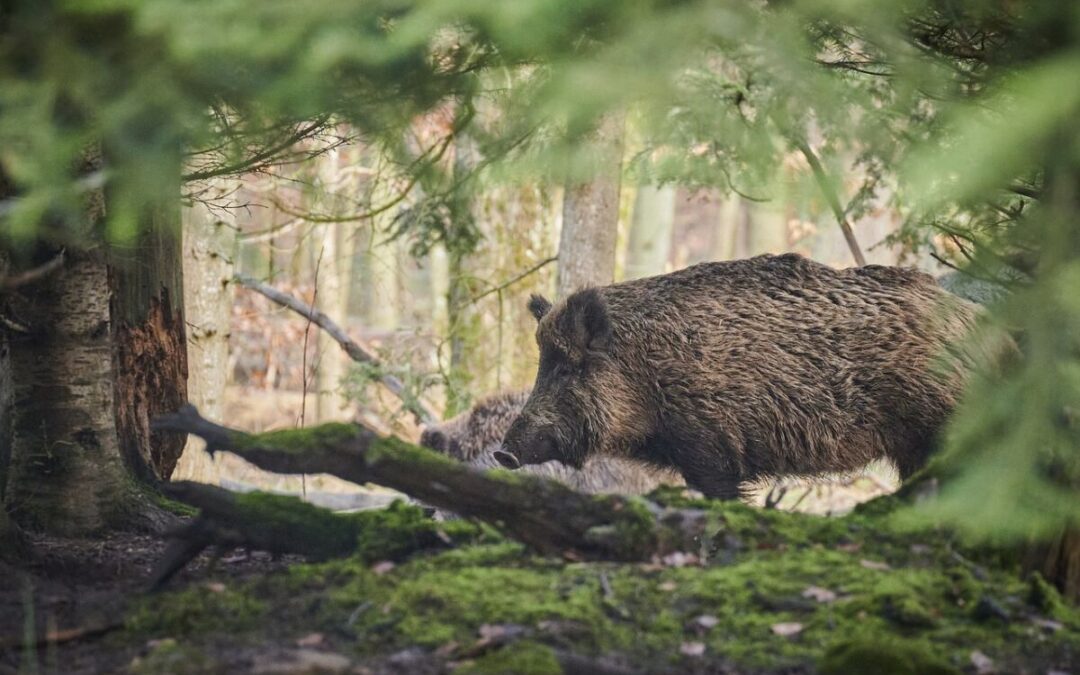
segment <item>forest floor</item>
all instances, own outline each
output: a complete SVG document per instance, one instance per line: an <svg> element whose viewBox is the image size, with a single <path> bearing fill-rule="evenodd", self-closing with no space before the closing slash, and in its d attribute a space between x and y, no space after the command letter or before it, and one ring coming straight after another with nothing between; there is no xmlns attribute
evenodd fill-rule
<svg viewBox="0 0 1080 675"><path fill-rule="evenodd" d="M204 554L157 595L140 593L165 544L153 538L117 535L93 542L36 540L37 561L24 569L0 568L0 672L264 673L337 672L376 673L682 673L1080 673L1080 614L1037 576L1023 575L1007 555L964 545L949 533L933 528L899 529L890 515L888 497L841 517L826 517L697 500L670 489L653 497L671 505L708 509L719 534L702 548L643 564L581 563L538 557L486 527L474 528L467 542L447 536L447 548L390 562L362 556L316 564L231 551L213 565ZM416 523L414 507L397 505L403 523ZM399 536L390 522L371 537Z"/></svg>

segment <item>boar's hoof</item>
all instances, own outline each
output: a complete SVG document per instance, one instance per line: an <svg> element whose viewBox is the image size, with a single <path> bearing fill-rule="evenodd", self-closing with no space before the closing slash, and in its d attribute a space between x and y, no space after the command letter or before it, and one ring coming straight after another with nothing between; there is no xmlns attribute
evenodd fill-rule
<svg viewBox="0 0 1080 675"><path fill-rule="evenodd" d="M504 467L510 469L518 469L521 465L519 460L515 456L508 452L501 450L497 450L493 452L494 458Z"/></svg>

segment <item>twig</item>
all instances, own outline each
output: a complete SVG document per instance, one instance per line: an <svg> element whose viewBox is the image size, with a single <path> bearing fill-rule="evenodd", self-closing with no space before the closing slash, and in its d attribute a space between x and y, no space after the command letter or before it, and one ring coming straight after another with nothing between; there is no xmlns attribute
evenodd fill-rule
<svg viewBox="0 0 1080 675"><path fill-rule="evenodd" d="M325 314L291 295L248 277L240 275L236 277L236 281L246 288L262 294L272 301L305 317L325 331L335 340L353 361L381 366L382 362L372 351L350 338L342 328ZM421 400L410 401L406 395L404 383L392 374L381 374L380 381L396 396L401 400L421 424L433 424L438 418L434 411Z"/></svg>
<svg viewBox="0 0 1080 675"><path fill-rule="evenodd" d="M102 623L92 624L75 628L49 631L42 635L31 643L34 648L42 648L52 644L59 644L99 637L124 626L124 621L109 621ZM0 637L0 650L13 649L26 646L26 639L22 636Z"/></svg>
<svg viewBox="0 0 1080 675"><path fill-rule="evenodd" d="M829 205L842 231L848 246L858 266L865 266L866 262L838 196L830 182L817 156L806 142L800 139L793 139L793 143L805 157L811 168L818 186Z"/></svg>
<svg viewBox="0 0 1080 675"><path fill-rule="evenodd" d="M61 249L59 253L44 264L23 272L7 276L0 280L0 291L7 291L37 281L46 276L47 276L63 266L65 259L65 250Z"/></svg>
<svg viewBox="0 0 1080 675"><path fill-rule="evenodd" d="M538 271L547 265L558 260L558 255L547 258L532 267L501 284L485 291L469 299L470 304L475 303L489 295L500 292Z"/></svg>

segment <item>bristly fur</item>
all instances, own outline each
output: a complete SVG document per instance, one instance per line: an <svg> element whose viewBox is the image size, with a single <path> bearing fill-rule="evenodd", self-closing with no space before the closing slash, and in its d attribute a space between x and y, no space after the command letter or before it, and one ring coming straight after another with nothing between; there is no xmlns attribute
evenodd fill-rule
<svg viewBox="0 0 1080 675"><path fill-rule="evenodd" d="M978 308L941 290L930 276L912 269L876 266L836 270L792 254L697 265L677 272L576 293L540 315L537 332L541 360L533 392L503 443L524 465L554 459L576 466L596 455L627 456L680 471L690 485L714 497L737 497L740 484L774 476L806 475L853 470L881 457L891 459L905 478L924 464L972 369L973 356L945 349L972 329Z"/></svg>

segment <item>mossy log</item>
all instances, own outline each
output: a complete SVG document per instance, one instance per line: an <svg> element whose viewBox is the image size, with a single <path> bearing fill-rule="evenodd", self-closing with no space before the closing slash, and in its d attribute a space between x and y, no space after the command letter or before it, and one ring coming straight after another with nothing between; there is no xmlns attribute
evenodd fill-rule
<svg viewBox="0 0 1080 675"><path fill-rule="evenodd" d="M199 509L199 516L171 533L172 543L151 576L150 588L159 588L208 546L257 549L277 554L298 554L314 562L353 555L366 563L384 560L398 561L418 551L443 548L465 541L475 541L483 534L478 527L464 521L440 523L426 517L419 508L399 502L385 509L346 514L338 514L292 497L261 493L234 493L218 487L193 482L181 481L162 486L168 496Z"/></svg>
<svg viewBox="0 0 1080 675"><path fill-rule="evenodd" d="M676 551L698 550L706 524L706 513L692 509L663 508L643 499L612 495L597 496L580 494L560 484L532 476L501 471L481 472L395 438L382 438L368 430L349 424L329 424L307 429L272 432L253 435L218 425L202 418L194 407L186 406L177 413L156 418L155 430L193 433L205 440L208 452L229 451L265 470L288 474L327 473L357 484L374 483L395 489L441 509L492 524L507 535L546 555L559 555L572 560L641 561Z"/></svg>

